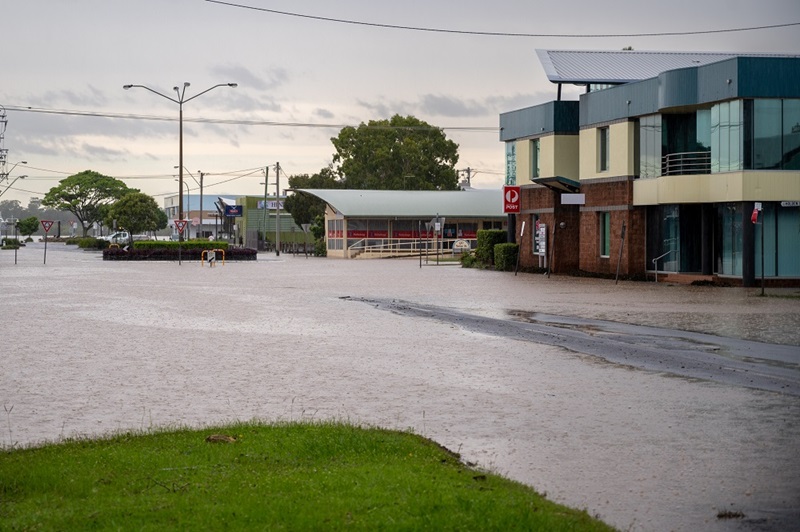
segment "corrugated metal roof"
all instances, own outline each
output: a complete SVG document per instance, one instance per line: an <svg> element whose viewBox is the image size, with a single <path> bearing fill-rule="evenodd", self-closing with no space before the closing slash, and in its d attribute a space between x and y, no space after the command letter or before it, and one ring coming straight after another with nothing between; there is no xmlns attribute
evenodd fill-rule
<svg viewBox="0 0 800 532"><path fill-rule="evenodd" d="M460 191L411 191L332 189L297 189L298 192L308 193L318 197L330 205L333 209L347 217L363 217L384 218L391 217L414 218L427 218L437 215L456 218L488 218L503 217L502 189L472 189Z"/></svg>
<svg viewBox="0 0 800 532"><path fill-rule="evenodd" d="M549 80L554 83L595 84L617 84L643 80L655 77L665 71L689 67L694 67L743 56L756 57L797 57L796 55L778 54L763 54L708 52L677 52L645 51L551 50L537 49L536 52Z"/></svg>

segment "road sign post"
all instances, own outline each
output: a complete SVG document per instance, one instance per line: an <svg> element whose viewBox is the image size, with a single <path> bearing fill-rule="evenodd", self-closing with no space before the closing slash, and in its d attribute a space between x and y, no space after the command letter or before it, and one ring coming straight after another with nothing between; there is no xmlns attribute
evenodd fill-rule
<svg viewBox="0 0 800 532"><path fill-rule="evenodd" d="M45 242L44 251L44 259L43 263L46 264L47 241L47 238L49 231L52 227L54 222L50 220L41 220L40 222L45 232L45 236L44 238Z"/></svg>
<svg viewBox="0 0 800 532"><path fill-rule="evenodd" d="M179 258L179 265L182 265L182 246L183 234L186 227L190 220L174 220L175 226L179 234L178 254Z"/></svg>

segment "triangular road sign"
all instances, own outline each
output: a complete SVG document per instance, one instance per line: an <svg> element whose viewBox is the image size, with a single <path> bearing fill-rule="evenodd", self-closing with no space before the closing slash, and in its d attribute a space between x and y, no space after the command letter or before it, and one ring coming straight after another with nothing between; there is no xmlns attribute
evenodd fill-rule
<svg viewBox="0 0 800 532"><path fill-rule="evenodd" d="M176 220L174 221L176 229L180 233L182 233L185 229L188 222L188 220Z"/></svg>
<svg viewBox="0 0 800 532"><path fill-rule="evenodd" d="M48 233L52 226L54 222L55 221L45 220L40 220L40 222L46 234L47 233Z"/></svg>

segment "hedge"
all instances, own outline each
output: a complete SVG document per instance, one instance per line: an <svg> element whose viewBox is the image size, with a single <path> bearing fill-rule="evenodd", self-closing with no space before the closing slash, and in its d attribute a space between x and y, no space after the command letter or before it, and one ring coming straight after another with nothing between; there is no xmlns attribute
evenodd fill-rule
<svg viewBox="0 0 800 532"><path fill-rule="evenodd" d="M515 269L519 249L519 245L515 243L504 243L495 245L494 250L495 266L495 270L502 271L511 271Z"/></svg>
<svg viewBox="0 0 800 532"><path fill-rule="evenodd" d="M503 230L479 230L477 233L477 243L475 251L475 256L478 261L487 265L491 265L495 263L494 251L497 244L507 243L507 232Z"/></svg>
<svg viewBox="0 0 800 532"><path fill-rule="evenodd" d="M126 250L122 248L110 248L103 251L103 259L121 261L179 261L179 251L178 246L135 247L131 250ZM225 252L225 261L240 261L257 260L257 250L249 248L228 248ZM204 249L222 249L222 245L218 248L212 247L193 246L180 249L180 260L191 261L201 261ZM222 260L221 254L217 254L217 260Z"/></svg>

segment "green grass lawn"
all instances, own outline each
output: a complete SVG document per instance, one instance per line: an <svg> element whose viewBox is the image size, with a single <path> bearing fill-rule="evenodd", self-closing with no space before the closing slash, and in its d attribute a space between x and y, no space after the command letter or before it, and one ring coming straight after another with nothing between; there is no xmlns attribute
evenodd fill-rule
<svg viewBox="0 0 800 532"><path fill-rule="evenodd" d="M457 455L418 435L335 423L294 423L290 424L241 424L202 430L176 430L121 434L101 439L74 440L32 448L0 450L0 530L73 530L96 529L141 530L277 529L296 530L358 529L473 530L608 530L612 529L582 512L554 504L522 484L466 466ZM206 441L212 433L233 436L236 441L216 443Z"/></svg>

